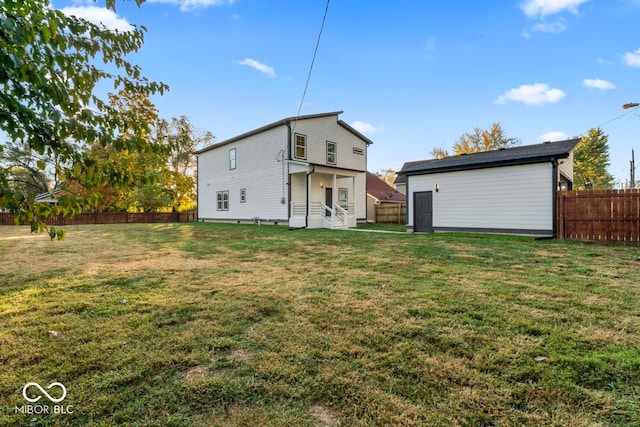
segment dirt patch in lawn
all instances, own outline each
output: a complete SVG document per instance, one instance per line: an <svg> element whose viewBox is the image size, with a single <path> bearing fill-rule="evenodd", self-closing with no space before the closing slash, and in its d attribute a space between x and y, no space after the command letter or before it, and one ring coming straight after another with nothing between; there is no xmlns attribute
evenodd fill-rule
<svg viewBox="0 0 640 427"><path fill-rule="evenodd" d="M337 427L341 425L340 418L339 414L335 411L331 409L325 407L321 405L315 405L311 407L309 413L314 418L314 427Z"/></svg>

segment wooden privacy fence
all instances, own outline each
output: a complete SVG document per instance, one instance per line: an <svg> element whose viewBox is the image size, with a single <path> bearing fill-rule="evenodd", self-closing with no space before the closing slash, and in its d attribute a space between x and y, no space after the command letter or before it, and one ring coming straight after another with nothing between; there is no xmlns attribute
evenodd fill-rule
<svg viewBox="0 0 640 427"><path fill-rule="evenodd" d="M82 213L73 217L55 216L48 217L45 221L48 225L74 225L97 224L141 223L157 223L186 222L197 221L196 212L147 213L109 212L94 212L90 213ZM14 219L14 215L9 213L0 213L0 225L15 225Z"/></svg>
<svg viewBox="0 0 640 427"><path fill-rule="evenodd" d="M640 190L596 190L592 191L558 191L557 214L558 223L557 227L558 237L563 238L590 241L640 243Z"/></svg>
<svg viewBox="0 0 640 427"><path fill-rule="evenodd" d="M406 203L386 203L382 202L382 203L375 205L375 223L398 224L406 224L406 220L407 208Z"/></svg>

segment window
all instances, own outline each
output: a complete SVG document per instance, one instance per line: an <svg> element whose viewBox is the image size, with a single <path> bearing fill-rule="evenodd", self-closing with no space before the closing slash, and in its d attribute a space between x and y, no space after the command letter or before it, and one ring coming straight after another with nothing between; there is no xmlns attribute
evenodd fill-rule
<svg viewBox="0 0 640 427"><path fill-rule="evenodd" d="M243 188L241 189L240 190L240 203L245 203L246 201L246 190L247 189Z"/></svg>
<svg viewBox="0 0 640 427"><path fill-rule="evenodd" d="M217 192L217 210L220 211L228 211L229 209L229 192L227 191L219 191L221 192Z"/></svg>
<svg viewBox="0 0 640 427"><path fill-rule="evenodd" d="M306 148L306 144L307 140L305 135L297 134L295 136L295 158L300 159L306 159L307 155Z"/></svg>
<svg viewBox="0 0 640 427"><path fill-rule="evenodd" d="M353 147L353 153L359 155L364 155L364 149L357 147Z"/></svg>
<svg viewBox="0 0 640 427"><path fill-rule="evenodd" d="M229 169L231 170L236 169L236 149L234 148L229 150Z"/></svg>
<svg viewBox="0 0 640 427"><path fill-rule="evenodd" d="M340 206L344 209L348 209L348 189L346 188L339 188L338 199L338 205Z"/></svg>
<svg viewBox="0 0 640 427"><path fill-rule="evenodd" d="M327 164L335 165L336 164L337 152L337 145L335 142L331 142L327 141L326 146L326 152Z"/></svg>

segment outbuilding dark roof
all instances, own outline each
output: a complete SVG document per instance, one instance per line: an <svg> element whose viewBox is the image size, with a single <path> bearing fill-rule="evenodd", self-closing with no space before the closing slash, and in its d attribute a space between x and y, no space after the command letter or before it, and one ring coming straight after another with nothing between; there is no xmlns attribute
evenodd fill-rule
<svg viewBox="0 0 640 427"><path fill-rule="evenodd" d="M208 151L231 143L242 139L277 127L283 125L289 125L295 121L332 116L337 116L344 112L342 111L323 113L292 117L285 118L231 138L195 151L195 154L201 154ZM366 142L367 146L374 143L371 140L342 120L337 120L338 124L361 139Z"/></svg>
<svg viewBox="0 0 640 427"><path fill-rule="evenodd" d="M405 163L398 175L412 175L483 168L490 167L548 162L554 159L560 159L568 157L581 138L576 138L563 141L551 142L545 142L540 144L521 146L496 150L460 155L437 159Z"/></svg>

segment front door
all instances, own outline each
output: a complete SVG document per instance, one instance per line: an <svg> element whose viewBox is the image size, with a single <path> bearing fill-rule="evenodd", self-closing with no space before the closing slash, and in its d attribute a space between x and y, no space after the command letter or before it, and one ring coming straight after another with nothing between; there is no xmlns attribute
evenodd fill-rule
<svg viewBox="0 0 640 427"><path fill-rule="evenodd" d="M328 207L333 208L333 193L332 188L325 188L325 203ZM331 216L331 212L327 210L326 214L325 215L329 217Z"/></svg>
<svg viewBox="0 0 640 427"><path fill-rule="evenodd" d="M423 192L414 192L414 206L413 210L414 216L414 232L433 232L433 223L432 200L432 191L427 191Z"/></svg>

